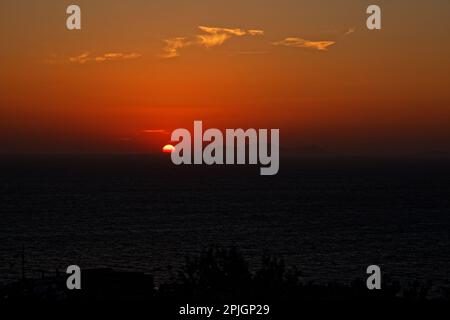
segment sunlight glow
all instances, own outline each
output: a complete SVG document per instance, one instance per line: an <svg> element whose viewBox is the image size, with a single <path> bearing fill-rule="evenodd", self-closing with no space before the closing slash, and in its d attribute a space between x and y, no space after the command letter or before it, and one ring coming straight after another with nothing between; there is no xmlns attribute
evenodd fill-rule
<svg viewBox="0 0 450 320"><path fill-rule="evenodd" d="M175 151L175 147L173 145L169 144L165 145L162 149L162 152L166 153L170 153L174 151Z"/></svg>

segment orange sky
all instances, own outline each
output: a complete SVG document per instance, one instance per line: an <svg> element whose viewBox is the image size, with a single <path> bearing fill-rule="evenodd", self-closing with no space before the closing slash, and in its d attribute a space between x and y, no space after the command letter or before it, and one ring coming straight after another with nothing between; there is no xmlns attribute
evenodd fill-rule
<svg viewBox="0 0 450 320"><path fill-rule="evenodd" d="M295 149L313 143L333 152L416 152L440 150L450 151L450 9L448 0L420 1L376 1L383 9L383 31L370 31L365 28L365 1L274 1L262 0L240 1L99 1L74 1L82 8L82 31L67 31L65 27L65 8L73 2L7 0L0 3L2 45L0 64L0 152L154 152L169 140L168 132L179 127L192 127L193 120L203 120L205 127L234 128L281 128L282 147Z"/></svg>

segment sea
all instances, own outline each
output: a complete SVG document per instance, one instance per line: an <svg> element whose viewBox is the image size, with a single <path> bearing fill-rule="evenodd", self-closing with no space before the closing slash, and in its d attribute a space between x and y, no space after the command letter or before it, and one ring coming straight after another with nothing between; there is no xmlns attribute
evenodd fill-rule
<svg viewBox="0 0 450 320"><path fill-rule="evenodd" d="M156 283L164 282L181 268L187 256L193 256L211 247L238 248L254 268L258 267L264 254L270 254L283 258L286 265L300 269L305 280L320 283L337 282L346 284L357 278L366 279L366 267L374 264L381 267L382 274L406 284L416 281L432 283L435 290L442 286L449 286L450 270L450 159L337 157L309 158L289 157L280 161L280 172L274 176L260 176L258 166L233 166L173 165L167 155L17 155L0 157L0 284L20 279L24 270L26 277L36 277L43 272L65 271L67 266L75 264L83 268L112 268L116 270L144 272L154 275Z"/></svg>

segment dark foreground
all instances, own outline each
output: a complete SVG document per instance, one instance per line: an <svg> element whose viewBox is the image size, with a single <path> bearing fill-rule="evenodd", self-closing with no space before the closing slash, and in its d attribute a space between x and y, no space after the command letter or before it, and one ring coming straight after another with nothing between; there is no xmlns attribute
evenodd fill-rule
<svg viewBox="0 0 450 320"><path fill-rule="evenodd" d="M93 269L82 272L82 289L69 291L66 287L66 275L61 275L43 279L23 280L4 288L1 293L0 308L3 314L10 313L16 317L23 312L50 317L78 318L87 316L103 318L109 316L129 318L170 319L297 319L311 316L332 317L341 316L358 319L374 318L381 319L392 317L406 318L420 316L432 319L434 314L441 316L449 312L449 288L442 288L442 297L431 299L426 298L429 288L428 284L413 283L403 286L399 283L388 279L384 279L382 289L369 291L362 280L354 280L351 285L332 283L325 285L317 285L302 279L300 271L294 268L286 268L282 260L275 257L264 257L260 268L254 272L249 271L247 263L237 250L210 249L199 256L187 259L183 269L169 281L156 288L151 275L129 272L117 272L110 269Z"/></svg>
<svg viewBox="0 0 450 320"><path fill-rule="evenodd" d="M187 258L185 264L179 272L173 274L172 278L157 287L149 274L134 272L121 272L110 269L91 269L82 271L81 290L68 290L66 284L67 274L44 276L39 279L23 279L4 287L1 292L1 304L34 303L82 304L112 302L125 303L171 303L178 305L206 303L211 305L245 303L258 305L275 303L292 304L318 302L342 302L406 304L410 302L427 304L450 302L450 288L442 287L440 297L428 298L430 283L411 282L406 284L391 279L387 276L383 276L381 290L369 290L364 279L356 279L349 285L337 283L319 284L303 279L300 269L287 267L281 258L272 256L263 256L260 268L255 271L250 271L246 260L237 249L227 249L216 248L203 251L200 255Z"/></svg>

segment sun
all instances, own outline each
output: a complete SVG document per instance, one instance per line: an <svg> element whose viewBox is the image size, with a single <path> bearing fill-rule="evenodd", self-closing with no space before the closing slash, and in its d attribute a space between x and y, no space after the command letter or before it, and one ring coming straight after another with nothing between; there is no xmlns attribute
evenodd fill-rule
<svg viewBox="0 0 450 320"><path fill-rule="evenodd" d="M163 145L162 152L166 153L170 153L175 151L175 147L173 145L169 144L168 144L164 146Z"/></svg>

